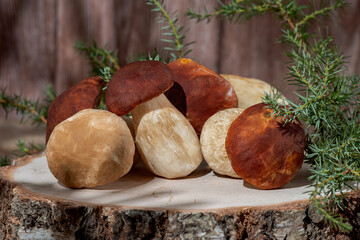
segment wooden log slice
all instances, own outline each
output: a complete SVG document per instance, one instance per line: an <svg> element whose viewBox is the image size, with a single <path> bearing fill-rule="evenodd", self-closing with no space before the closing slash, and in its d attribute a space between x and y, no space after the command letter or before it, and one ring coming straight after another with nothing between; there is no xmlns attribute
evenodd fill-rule
<svg viewBox="0 0 360 240"><path fill-rule="evenodd" d="M310 190L306 179L309 175L308 166L304 165L297 176L288 185L276 190L258 190L240 180L216 175L204 164L192 174L186 178L170 180L154 176L141 165L135 166L129 174L113 183L90 189L70 189L63 186L53 177L48 168L45 155L18 159L15 166L0 168L0 239L359 239L360 209L360 192L349 193L349 200L344 211L339 211L340 215L348 217L355 230L345 233L334 230L316 213L307 200L309 195L303 192Z"/></svg>

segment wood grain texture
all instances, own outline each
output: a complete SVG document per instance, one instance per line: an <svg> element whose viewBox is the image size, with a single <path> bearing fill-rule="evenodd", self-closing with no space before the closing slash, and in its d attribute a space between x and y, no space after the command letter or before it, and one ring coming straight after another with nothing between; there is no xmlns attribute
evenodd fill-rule
<svg viewBox="0 0 360 240"><path fill-rule="evenodd" d="M150 11L150 6L146 5L143 0L61 0L1 0L0 5L0 88L7 88L8 93L19 93L31 99L41 97L47 84L55 86L56 90L60 93L77 82L87 77L90 69L84 57L79 55L73 47L77 41L90 43L95 39L100 47L106 45L112 49L118 49L120 62L123 66L134 55L151 51L155 48L160 49L166 45L161 39L161 26L155 22L157 14ZM218 5L218 1L214 0L164 0L169 12L176 11L180 14L179 22L189 28L186 41L195 41L194 50L188 56L216 72L235 74L262 79L285 91L287 97L293 89L284 84L283 77L287 71L285 65L287 59L284 54L285 46L276 42L281 34L279 20L270 15L260 16L242 24L230 23L226 20L216 19L207 24L206 22L196 23L196 21L187 19L183 14L188 8L201 9L206 5L210 10ZM360 2L355 0L348 0L352 5L336 13L337 20L329 25L329 32L334 35L335 41L348 59L349 72L360 73ZM299 1L303 3L308 1Z"/></svg>
<svg viewBox="0 0 360 240"><path fill-rule="evenodd" d="M345 56L350 57L346 60L348 61L349 72L355 72L358 76L360 73L360 1L353 0L348 2L351 3L351 6L338 12L336 16L337 16L338 21L334 21L334 25L330 29L330 34L335 35L335 42L339 45Z"/></svg>
<svg viewBox="0 0 360 240"><path fill-rule="evenodd" d="M287 60L284 54L285 50L285 46L275 42L281 35L280 22L271 15L265 15L252 19L245 23L238 24L224 21L223 26L223 33L220 56L219 72L223 73L240 75L246 77L257 78L268 82L277 87L281 87L286 69L284 62Z"/></svg>
<svg viewBox="0 0 360 240"><path fill-rule="evenodd" d="M196 23L196 20L191 20L185 17L184 14L189 8L196 9L202 9L206 6L208 9L212 9L218 6L218 0L186 0L176 1L168 0L164 2L169 10L169 12L173 12L177 11L179 14L179 24L189 31L186 35L185 43L195 41L195 44L190 46L194 50L185 57L190 58L215 71L218 71L219 59L217 56L219 51L221 38L220 32L222 23L222 21L212 21L208 23L204 22ZM160 28L154 33L157 33L156 38L158 39L162 38L160 34L161 32ZM162 41L159 45L159 48L167 44L162 43Z"/></svg>
<svg viewBox="0 0 360 240"><path fill-rule="evenodd" d="M360 235L359 221L360 201L360 192L350 192L344 210L336 209L340 217L346 216L353 227L353 231L347 233L332 229L307 201L299 201L281 204L256 207L240 207L220 209L186 210L164 209L120 206L104 204L92 204L48 196L33 192L13 179L13 175L16 168L26 165L33 160L34 156L15 160L14 162L16 166L0 168L0 199L2 199L0 206L0 239L7 239L220 239L335 239L359 239ZM36 186L40 188L46 188L48 184Z"/></svg>
<svg viewBox="0 0 360 240"><path fill-rule="evenodd" d="M54 79L56 56L55 57L56 47L54 43L56 40L55 32L56 22L53 21L55 14L55 6L56 2L52 0L48 1L10 1L6 0L0 2L0 27L1 41L0 45L1 51L0 56L0 68L1 88L7 87L8 91L20 93L32 98L36 97L42 94L47 83L54 83Z"/></svg>

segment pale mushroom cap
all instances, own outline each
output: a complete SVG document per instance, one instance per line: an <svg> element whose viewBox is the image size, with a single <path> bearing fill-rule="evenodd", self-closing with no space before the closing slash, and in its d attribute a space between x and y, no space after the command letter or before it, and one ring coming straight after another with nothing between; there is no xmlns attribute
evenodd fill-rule
<svg viewBox="0 0 360 240"><path fill-rule="evenodd" d="M146 166L155 174L167 178L178 178L187 176L199 166L202 160L202 155L198 138L195 131L185 117L177 110L173 108L163 108L146 113L142 118L137 129L136 140L136 144Z"/></svg>
<svg viewBox="0 0 360 240"><path fill-rule="evenodd" d="M224 78L231 84L237 96L238 100L238 107L244 109L256 104L262 102L262 98L265 98L265 93L270 94L273 88L270 84L264 81L257 79L251 78L247 78L235 75L227 74L219 74ZM286 98L282 96L283 100Z"/></svg>
<svg viewBox="0 0 360 240"><path fill-rule="evenodd" d="M134 142L129 129L123 119L114 114L104 110L87 109L79 112L57 125L51 135L47 144L46 153L49 168L55 177L63 184L69 187L76 188L83 188L101 185L115 181L126 174L130 170L133 163L133 157L135 150Z"/></svg>
<svg viewBox="0 0 360 240"><path fill-rule="evenodd" d="M205 160L213 171L220 174L230 176L236 178L240 178L232 168L230 159L228 158L225 146L225 143L228 130L233 121L244 111L240 108L230 108L218 112L210 117L205 123L202 130L200 138L201 148L203 155Z"/></svg>

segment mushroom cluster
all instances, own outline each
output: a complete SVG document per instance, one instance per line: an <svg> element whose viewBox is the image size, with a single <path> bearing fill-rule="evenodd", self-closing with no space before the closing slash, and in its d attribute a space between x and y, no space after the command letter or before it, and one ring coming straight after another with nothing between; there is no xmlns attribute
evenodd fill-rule
<svg viewBox="0 0 360 240"><path fill-rule="evenodd" d="M50 170L59 181L66 186L74 188L88 188L112 182L128 173L136 158L141 158L148 169L156 175L170 179L185 177L195 170L204 158L214 172L236 178L241 178L262 189L269 189L281 187L293 178L301 166L304 157L305 133L299 121L284 125L280 118L272 118L270 109L264 104L256 104L263 95L264 91L270 92L270 86L259 80L248 80L232 75L220 75L189 59L181 58L166 65L159 61L139 61L128 64L116 72L111 79L106 89L105 101L108 110L96 110L105 83L98 77L85 79L58 96L49 108L48 116L46 156ZM125 117L130 112L131 118Z"/></svg>
<svg viewBox="0 0 360 240"><path fill-rule="evenodd" d="M106 101L109 111L113 112L119 115L124 115L131 111L132 117L134 122L136 135L135 140L137 147L146 166L156 175L168 178L177 178L186 176L196 169L202 161L202 157L199 140L193 128L185 116L172 105L163 93L169 89L173 84L173 76L171 70L164 63L157 61L141 61L126 65L113 76L107 88L106 97Z"/></svg>

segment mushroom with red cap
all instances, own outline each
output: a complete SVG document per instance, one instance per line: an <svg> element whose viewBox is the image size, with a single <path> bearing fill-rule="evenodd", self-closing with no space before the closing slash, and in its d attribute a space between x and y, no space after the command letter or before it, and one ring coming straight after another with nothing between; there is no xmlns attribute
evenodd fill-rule
<svg viewBox="0 0 360 240"><path fill-rule="evenodd" d="M211 116L217 112L224 109L238 107L238 100L235 92L231 85L222 77L218 74L190 59L181 58L167 64L173 73L175 82L174 87L169 90L166 95L177 108L186 111L185 115L188 119L199 135L206 120ZM184 95L180 92L182 87Z"/></svg>
<svg viewBox="0 0 360 240"><path fill-rule="evenodd" d="M251 184L261 189L270 189L279 188L288 183L294 177L301 167L304 159L305 143L306 145L305 132L301 123L296 119L292 122L284 124L282 117L272 117L273 110L269 108L263 103L259 103L246 109L238 116L230 126L226 139L226 150L232 166L236 173L242 178Z"/></svg>
<svg viewBox="0 0 360 240"><path fill-rule="evenodd" d="M55 99L50 106L48 112L47 120L46 137L46 142L47 142L53 130L59 123L72 116L81 110L86 109L92 109L97 106L100 100L101 94L101 89L105 82L101 78L97 77L92 77L83 80L78 83L72 87L66 90L58 96Z"/></svg>
<svg viewBox="0 0 360 240"><path fill-rule="evenodd" d="M134 121L136 134L135 141L141 156L145 164L154 174L168 178L177 178L186 176L198 167L202 160L202 157L199 140L194 130L191 125L187 120L168 100L163 93L173 85L173 76L171 70L164 63L157 61L141 61L128 64L115 73L108 85L106 95L106 104L109 110L119 115L126 115L130 110Z"/></svg>

